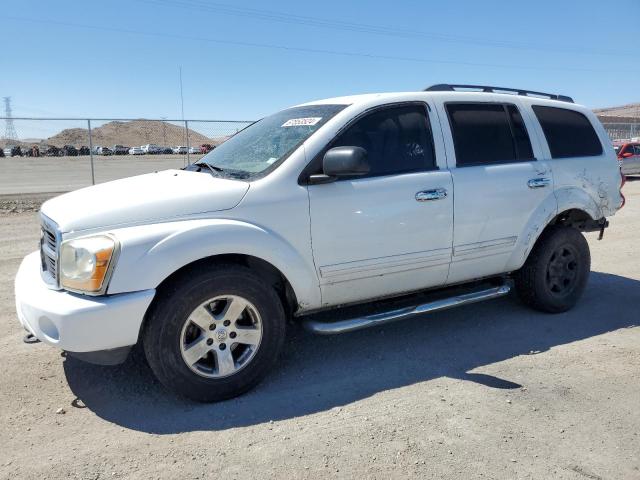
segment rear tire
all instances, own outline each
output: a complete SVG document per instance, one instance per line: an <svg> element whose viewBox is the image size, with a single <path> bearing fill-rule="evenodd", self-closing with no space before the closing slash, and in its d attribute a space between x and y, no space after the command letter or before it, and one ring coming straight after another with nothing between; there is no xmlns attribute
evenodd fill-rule
<svg viewBox="0 0 640 480"><path fill-rule="evenodd" d="M285 313L281 302L274 288L248 268L240 265L206 265L182 275L158 291L157 298L148 314L142 338L146 358L152 370L163 385L179 394L200 402L213 402L238 396L258 384L269 372L279 356L285 336Z"/></svg>
<svg viewBox="0 0 640 480"><path fill-rule="evenodd" d="M587 282L590 271L590 253L587 241L579 231L571 227L561 226L550 226L541 235L522 268L514 274L516 291L520 299L529 306L540 311L551 313L560 313L569 310L577 303L583 292Z"/></svg>

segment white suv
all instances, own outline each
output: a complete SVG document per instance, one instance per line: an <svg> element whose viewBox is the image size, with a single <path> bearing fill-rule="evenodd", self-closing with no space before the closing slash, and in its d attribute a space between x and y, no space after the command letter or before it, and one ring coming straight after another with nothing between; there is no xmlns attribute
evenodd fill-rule
<svg viewBox="0 0 640 480"><path fill-rule="evenodd" d="M349 331L426 312L505 295L513 286L524 303L546 312L563 312L575 305L584 289L590 270L590 251L581 231L604 231L609 216L622 206L620 170L611 143L594 115L567 97L517 90L439 84L422 92L361 95L317 101L286 109L250 125L185 170L168 170L97 185L57 197L42 205L42 248L25 258L15 279L18 319L31 335L89 362L122 363L133 345L141 342L150 366L163 384L195 400L212 401L235 396L251 388L271 370L283 344L288 319L301 321L312 331L327 334Z"/></svg>

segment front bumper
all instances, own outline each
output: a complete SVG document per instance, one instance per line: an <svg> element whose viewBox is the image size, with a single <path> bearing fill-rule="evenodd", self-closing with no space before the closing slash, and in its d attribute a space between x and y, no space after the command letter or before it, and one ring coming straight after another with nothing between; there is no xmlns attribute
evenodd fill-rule
<svg viewBox="0 0 640 480"><path fill-rule="evenodd" d="M49 289L41 277L39 252L34 252L23 259L15 280L16 307L18 318L23 327L43 342L70 352L94 352L117 349L134 345L137 341L144 315L155 294L154 289L108 296L88 296Z"/></svg>

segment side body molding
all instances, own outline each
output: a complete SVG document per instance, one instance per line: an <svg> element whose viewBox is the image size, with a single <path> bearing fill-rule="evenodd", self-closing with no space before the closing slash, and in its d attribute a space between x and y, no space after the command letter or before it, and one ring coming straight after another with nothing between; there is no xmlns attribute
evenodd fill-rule
<svg viewBox="0 0 640 480"><path fill-rule="evenodd" d="M108 289L108 294L143 290L155 288L170 275L184 266L201 259L220 254L242 254L260 258L280 270L290 283L297 297L299 309L304 310L315 308L321 305L320 291L317 275L313 266L295 249L278 234L261 226L242 221L223 219L199 219L125 228L111 231L121 242L121 252Z"/></svg>

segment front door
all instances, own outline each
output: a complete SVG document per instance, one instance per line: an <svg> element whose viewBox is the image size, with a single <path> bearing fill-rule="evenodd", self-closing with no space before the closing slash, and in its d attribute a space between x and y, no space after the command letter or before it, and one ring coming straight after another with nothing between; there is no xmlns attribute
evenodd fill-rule
<svg viewBox="0 0 640 480"><path fill-rule="evenodd" d="M312 245L314 259L321 285L323 305L338 305L441 285L446 281L451 257L453 208L453 186L450 171L439 168L435 151L441 151L441 145L435 147L427 107L423 102L382 107L356 120L327 147L358 146L367 150L370 173L363 177L340 179L332 183L309 186Z"/></svg>

